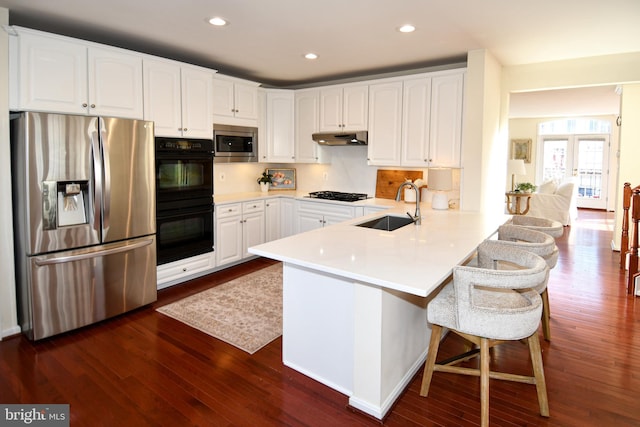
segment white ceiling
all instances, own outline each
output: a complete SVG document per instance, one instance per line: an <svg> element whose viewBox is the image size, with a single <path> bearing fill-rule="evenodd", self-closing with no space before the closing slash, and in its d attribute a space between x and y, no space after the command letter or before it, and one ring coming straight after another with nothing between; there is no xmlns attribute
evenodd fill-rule
<svg viewBox="0 0 640 427"><path fill-rule="evenodd" d="M547 0L527 1L485 0L149 0L0 0L0 6L9 9L10 23L122 47L217 69L222 73L257 81L269 86L292 87L318 82L463 62L469 50L488 49L504 66L640 51L640 0ZM212 16L223 16L231 24L217 29L206 22ZM404 34L395 30L407 22L418 27L414 33ZM320 56L312 61L302 58L310 50Z"/></svg>

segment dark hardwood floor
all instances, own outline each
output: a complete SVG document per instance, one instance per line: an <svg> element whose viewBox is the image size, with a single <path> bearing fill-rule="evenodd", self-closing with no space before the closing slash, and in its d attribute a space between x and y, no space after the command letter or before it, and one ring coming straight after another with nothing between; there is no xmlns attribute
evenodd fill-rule
<svg viewBox="0 0 640 427"><path fill-rule="evenodd" d="M280 338L251 355L154 311L157 307L271 264L270 260L260 259L160 292L157 303L122 316L34 344L20 336L0 341L0 403L70 403L71 426L374 426L381 423L349 409L344 396L282 365ZM552 342L544 342L540 330L551 415L549 419L539 416L535 386L492 380L490 386L490 417L492 426L640 426L640 331L640 299L625 295L624 274L618 270L619 255L610 250L613 214L596 211L581 211L579 220L558 240L560 259L549 280ZM419 397L420 371L383 423L388 426L473 426L480 422L479 378L435 372L428 399ZM528 374L530 366L526 345L516 342L497 347L492 354L492 369ZM439 359L461 352L463 343L449 335L440 347Z"/></svg>

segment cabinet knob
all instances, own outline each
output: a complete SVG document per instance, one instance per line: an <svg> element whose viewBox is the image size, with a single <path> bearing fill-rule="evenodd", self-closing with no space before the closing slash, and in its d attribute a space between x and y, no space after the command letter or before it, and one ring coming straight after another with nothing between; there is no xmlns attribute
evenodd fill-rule
<svg viewBox="0 0 640 427"><path fill-rule="evenodd" d="M232 212L233 210L234 209L230 208L229 207L228 212Z"/></svg>
<svg viewBox="0 0 640 427"><path fill-rule="evenodd" d="M187 268L183 268L182 271L185 272L187 271Z"/></svg>
<svg viewBox="0 0 640 427"><path fill-rule="evenodd" d="M189 130L187 128L183 128L183 131L187 132L185 131Z"/></svg>
<svg viewBox="0 0 640 427"><path fill-rule="evenodd" d="M91 108L95 108L96 107L95 104L91 104Z"/></svg>
<svg viewBox="0 0 640 427"><path fill-rule="evenodd" d="M86 107L85 108L89 105L87 103L83 103L82 106L82 107Z"/></svg>

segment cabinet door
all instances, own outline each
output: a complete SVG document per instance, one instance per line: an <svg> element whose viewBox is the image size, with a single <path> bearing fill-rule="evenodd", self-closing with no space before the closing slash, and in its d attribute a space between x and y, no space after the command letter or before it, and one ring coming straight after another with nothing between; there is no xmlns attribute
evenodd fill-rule
<svg viewBox="0 0 640 427"><path fill-rule="evenodd" d="M93 114L106 116L142 119L143 113L142 56L104 48L90 47L88 51L89 106L89 114Z"/></svg>
<svg viewBox="0 0 640 427"><path fill-rule="evenodd" d="M324 219L323 215L316 214L311 212L299 211L297 218L297 232L300 233L320 228L322 228Z"/></svg>
<svg viewBox="0 0 640 427"><path fill-rule="evenodd" d="M403 97L403 124L402 147L402 154L401 165L408 166L427 167L429 162L429 146L431 90L431 79L428 77L413 79L408 79L404 81Z"/></svg>
<svg viewBox="0 0 640 427"><path fill-rule="evenodd" d="M234 102L235 104L234 95L234 83L229 81L214 78L213 83L213 114L223 116L230 117L234 117Z"/></svg>
<svg viewBox="0 0 640 427"><path fill-rule="evenodd" d="M429 166L452 167L460 167L462 116L464 73L433 77L432 82L430 139L429 157L430 161Z"/></svg>
<svg viewBox="0 0 640 427"><path fill-rule="evenodd" d="M213 118L212 99L213 73L205 70L183 67L181 71L182 127L183 136L190 137L211 139L213 134Z"/></svg>
<svg viewBox="0 0 640 427"><path fill-rule="evenodd" d="M296 203L294 199L285 198L280 200L280 223L281 229L280 238L287 237L296 234L296 223L295 219L296 211L295 207Z"/></svg>
<svg viewBox="0 0 640 427"><path fill-rule="evenodd" d="M181 68L176 64L168 62L149 60L145 59L143 63L144 75L144 119L154 121L155 136L178 137L182 136L181 90Z"/></svg>
<svg viewBox="0 0 640 427"><path fill-rule="evenodd" d="M334 132L343 130L343 92L342 87L329 87L320 90L320 111L319 122L320 131Z"/></svg>
<svg viewBox="0 0 640 427"><path fill-rule="evenodd" d="M82 44L53 37L44 36L21 31L19 35L18 48L19 68L18 66L19 89L17 110L31 110L78 114L86 114L88 101L87 70L87 48Z"/></svg>
<svg viewBox="0 0 640 427"><path fill-rule="evenodd" d="M257 87L240 83L235 83L234 90L235 117L237 118L257 120L258 115L258 106Z"/></svg>
<svg viewBox="0 0 640 427"><path fill-rule="evenodd" d="M243 218L243 257L254 256L248 252L248 248L265 242L265 231L264 212L262 211L244 214Z"/></svg>
<svg viewBox="0 0 640 427"><path fill-rule="evenodd" d="M303 163L316 163L319 161L318 154L319 146L312 138L313 133L318 132L319 126L319 90L296 92L295 97L295 152L296 162Z"/></svg>
<svg viewBox="0 0 640 427"><path fill-rule="evenodd" d="M294 144L294 95L292 91L271 91L266 93L267 99L266 123L267 131L267 161L272 162L290 163L295 161Z"/></svg>
<svg viewBox="0 0 640 427"><path fill-rule="evenodd" d="M215 248L217 265L219 266L241 260L243 255L242 221L242 217L238 215L216 219L216 244Z"/></svg>
<svg viewBox="0 0 640 427"><path fill-rule="evenodd" d="M343 89L343 130L350 130L359 131L368 129L368 101L369 85L361 85L359 86L348 86Z"/></svg>
<svg viewBox="0 0 640 427"><path fill-rule="evenodd" d="M401 81L377 84L369 86L370 95L369 118L369 125L368 162L372 165L399 165L401 154L402 95L403 85Z"/></svg>
<svg viewBox="0 0 640 427"><path fill-rule="evenodd" d="M280 200L276 199L271 199L266 201L265 206L265 241L267 242L279 239L281 235L281 204Z"/></svg>

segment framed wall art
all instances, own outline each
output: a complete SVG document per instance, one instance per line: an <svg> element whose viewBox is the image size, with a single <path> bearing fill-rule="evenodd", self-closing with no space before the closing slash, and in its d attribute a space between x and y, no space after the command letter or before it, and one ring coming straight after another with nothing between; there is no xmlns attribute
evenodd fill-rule
<svg viewBox="0 0 640 427"><path fill-rule="evenodd" d="M532 139L511 139L511 159L519 159L524 160L525 163L531 163Z"/></svg>
<svg viewBox="0 0 640 427"><path fill-rule="evenodd" d="M272 182L270 186L270 190L296 190L296 169L292 168L288 169L278 168L267 168L266 170L268 174L272 175Z"/></svg>

